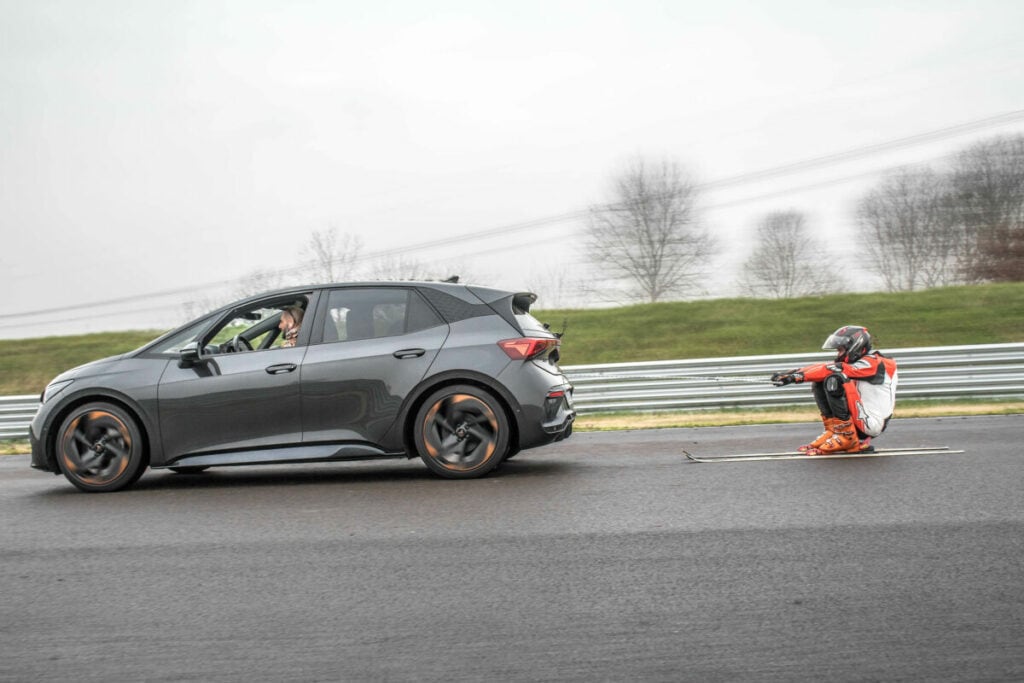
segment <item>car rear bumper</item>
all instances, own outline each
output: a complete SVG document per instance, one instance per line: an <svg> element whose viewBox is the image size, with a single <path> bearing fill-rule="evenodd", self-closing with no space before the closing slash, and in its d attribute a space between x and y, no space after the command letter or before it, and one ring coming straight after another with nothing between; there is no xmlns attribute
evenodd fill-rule
<svg viewBox="0 0 1024 683"><path fill-rule="evenodd" d="M576 413L572 398L573 388L564 375L548 368L541 368L530 361L508 372L502 373L501 378L520 404L518 419L519 449L527 449L563 440L571 435Z"/></svg>
<svg viewBox="0 0 1024 683"><path fill-rule="evenodd" d="M573 406L572 397L573 387L567 382L549 390L544 401L544 417L541 427L546 433L558 436L557 441L569 435L564 432L571 432L571 428L576 416L576 412Z"/></svg>
<svg viewBox="0 0 1024 683"><path fill-rule="evenodd" d="M545 432L553 436L552 441L561 441L571 436L576 415L574 411L564 417L564 418L559 424L547 424L543 426Z"/></svg>
<svg viewBox="0 0 1024 683"><path fill-rule="evenodd" d="M546 420L530 420L529 415L534 411L530 408L524 408L524 419L520 425L520 449L527 449L563 440L571 436L576 415L576 411L564 404L557 408L555 414Z"/></svg>

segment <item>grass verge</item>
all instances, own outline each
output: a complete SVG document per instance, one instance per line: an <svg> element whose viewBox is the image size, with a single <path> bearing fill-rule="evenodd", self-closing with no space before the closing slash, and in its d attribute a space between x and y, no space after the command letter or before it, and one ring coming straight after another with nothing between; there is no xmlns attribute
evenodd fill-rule
<svg viewBox="0 0 1024 683"><path fill-rule="evenodd" d="M10 440L6 441L0 441L0 455L6 455L25 454L30 453L30 445L28 440Z"/></svg>
<svg viewBox="0 0 1024 683"><path fill-rule="evenodd" d="M690 412L614 413L584 415L577 419L575 429L581 431L604 431L683 427L707 427L807 422L815 422L820 419L817 410L812 406L793 406L758 410L738 409L734 411ZM942 417L974 415L999 415L1024 413L1024 402L1009 402L989 403L960 401L949 402L907 401L897 403L896 418Z"/></svg>

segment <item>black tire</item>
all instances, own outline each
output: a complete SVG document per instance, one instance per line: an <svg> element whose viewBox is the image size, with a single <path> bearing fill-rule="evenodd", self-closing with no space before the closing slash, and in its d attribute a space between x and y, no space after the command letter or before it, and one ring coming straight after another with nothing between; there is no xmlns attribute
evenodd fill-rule
<svg viewBox="0 0 1024 683"><path fill-rule="evenodd" d="M135 419L119 406L103 402L97 402L76 407L64 420L57 436L56 449L57 463L65 477L80 490L88 492L112 492L128 487L137 481L146 467L146 451L141 431Z"/></svg>
<svg viewBox="0 0 1024 683"><path fill-rule="evenodd" d="M453 385L437 390L428 397L416 414L413 433L416 451L429 469L442 477L456 479L480 477L488 473L502 461L508 449L510 429L508 417L498 400L486 390L470 385Z"/></svg>
<svg viewBox="0 0 1024 683"><path fill-rule="evenodd" d="M179 467L169 467L168 469L174 473L188 475L198 474L203 472L208 469L208 466L181 466Z"/></svg>

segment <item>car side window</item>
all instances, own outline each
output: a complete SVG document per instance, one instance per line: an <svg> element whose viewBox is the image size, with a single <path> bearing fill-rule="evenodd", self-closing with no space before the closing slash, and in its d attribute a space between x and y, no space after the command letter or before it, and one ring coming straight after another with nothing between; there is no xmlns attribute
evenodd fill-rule
<svg viewBox="0 0 1024 683"><path fill-rule="evenodd" d="M342 341L352 341L402 335L442 324L442 320L414 290L401 288L348 288L332 290L329 294L323 332L323 342L328 343Z"/></svg>
<svg viewBox="0 0 1024 683"><path fill-rule="evenodd" d="M204 353L211 354L245 352L294 346L298 337L308 300L304 295L286 300L266 300L245 308L236 309L213 329L206 334Z"/></svg>

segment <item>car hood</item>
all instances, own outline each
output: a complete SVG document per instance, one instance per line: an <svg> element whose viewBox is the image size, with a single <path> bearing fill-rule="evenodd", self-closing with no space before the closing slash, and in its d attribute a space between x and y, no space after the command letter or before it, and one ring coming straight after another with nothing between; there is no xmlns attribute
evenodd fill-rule
<svg viewBox="0 0 1024 683"><path fill-rule="evenodd" d="M97 374L101 374L107 370L108 366L126 357L127 353L97 360L75 367L62 373L53 379L51 383L70 379L74 379L91 376Z"/></svg>

